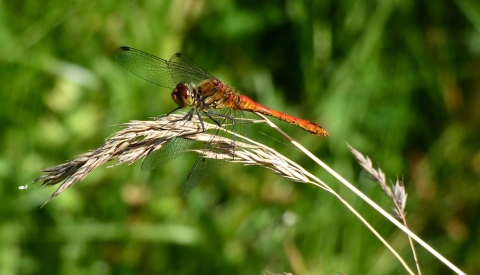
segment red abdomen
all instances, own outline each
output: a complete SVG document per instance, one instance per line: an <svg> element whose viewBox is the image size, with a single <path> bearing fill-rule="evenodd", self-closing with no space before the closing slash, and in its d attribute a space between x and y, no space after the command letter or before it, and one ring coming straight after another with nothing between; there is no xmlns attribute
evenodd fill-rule
<svg viewBox="0 0 480 275"><path fill-rule="evenodd" d="M244 95L236 95L236 109L242 110L261 113L265 115L271 116L299 127L312 134L320 136L329 136L328 132L318 125L309 121L278 111L272 109L259 104Z"/></svg>

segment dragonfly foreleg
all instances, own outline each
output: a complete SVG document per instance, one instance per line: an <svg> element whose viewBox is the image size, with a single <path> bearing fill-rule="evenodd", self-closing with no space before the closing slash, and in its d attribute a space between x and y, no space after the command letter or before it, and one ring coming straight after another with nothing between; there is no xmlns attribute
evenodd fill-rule
<svg viewBox="0 0 480 275"><path fill-rule="evenodd" d="M193 118L194 114L197 114L199 120L202 128L202 131L200 132L205 132L206 130L205 126L202 119L200 115L200 112L198 111L194 108L192 108L181 120L187 121L191 121Z"/></svg>
<svg viewBox="0 0 480 275"><path fill-rule="evenodd" d="M182 108L183 107L178 107L174 109L165 115L163 116L167 116Z"/></svg>

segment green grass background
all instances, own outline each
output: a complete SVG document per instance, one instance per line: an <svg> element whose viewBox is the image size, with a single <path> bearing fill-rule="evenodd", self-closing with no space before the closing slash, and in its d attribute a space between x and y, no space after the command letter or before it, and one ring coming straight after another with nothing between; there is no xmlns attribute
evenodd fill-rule
<svg viewBox="0 0 480 275"><path fill-rule="evenodd" d="M293 126L278 121L282 128L386 209L391 205L378 187L367 179L346 148L346 142L372 158L392 179L404 177L408 194L407 212L411 229L468 274L480 274L480 186L480 3L474 0L438 1L393 0L287 1L218 0L138 1L0 1L0 274L263 274L290 272L294 274L406 274L401 265L363 225L331 195L313 186L289 182L261 168L229 164L208 178L184 199L180 197L182 185L195 159L196 155L186 155L152 172L142 172L139 164L110 168L102 167L40 209L41 205L56 189L31 187L23 192L17 189L40 175L40 169L59 164L77 155L102 145L104 139L121 128L114 125L133 120L143 120L166 113L175 107L169 91L142 80L121 67L113 58L115 49L125 44L167 59L176 52L182 52L206 70L260 103L316 122L328 130L330 138L315 137ZM365 216L413 267L413 261L405 235L297 151L260 133L282 140L275 132L264 126L254 124L252 137L279 150L324 180ZM423 274L452 274L447 268L422 248L417 247Z"/></svg>

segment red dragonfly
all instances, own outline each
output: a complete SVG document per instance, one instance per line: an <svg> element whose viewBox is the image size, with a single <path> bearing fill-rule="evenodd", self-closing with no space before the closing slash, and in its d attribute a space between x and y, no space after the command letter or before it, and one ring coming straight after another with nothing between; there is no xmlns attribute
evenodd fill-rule
<svg viewBox="0 0 480 275"><path fill-rule="evenodd" d="M213 76L207 73L194 63L179 53L172 56L168 61L130 47L124 46L116 50L115 57L125 68L141 78L165 88L173 89L171 96L178 107L168 114L183 108L191 107L182 120L190 120L197 115L204 132L206 130L202 120L208 119L212 121L218 126L228 128L229 131L245 136L248 134L248 125L237 118L246 118L242 111L257 112L282 120L299 127L314 135L325 136L329 135L324 129L315 123L268 108L257 103L244 95L237 95L232 88ZM189 149L192 145L192 141L180 138L174 138L166 143L162 148L156 151L152 149L142 163L142 170L152 170L172 160ZM186 195L200 182L211 173L222 166L225 162L224 160L204 158L200 156L189 173L182 192L182 196ZM219 133L218 129L206 145L205 150L215 151L214 140ZM233 143L236 137L231 136Z"/></svg>

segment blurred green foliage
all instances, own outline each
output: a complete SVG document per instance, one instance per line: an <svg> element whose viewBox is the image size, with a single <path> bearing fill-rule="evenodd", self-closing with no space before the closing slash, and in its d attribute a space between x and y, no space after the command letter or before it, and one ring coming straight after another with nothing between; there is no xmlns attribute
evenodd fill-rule
<svg viewBox="0 0 480 275"><path fill-rule="evenodd" d="M23 192L17 189L41 174L37 170L55 165L102 144L104 138L120 128L114 125L131 120L143 120L166 113L175 107L169 91L142 80L122 68L113 58L115 49L125 44L167 59L176 52L182 52L206 70L262 104L317 122L332 135L328 138L314 137L295 127L279 122L280 126L388 210L391 206L378 187L366 179L346 147L346 142L370 157L392 178L403 175L409 195L407 206L410 228L468 274L480 274L479 225L480 131L480 5L476 0L437 1L357 0L329 1L290 0L282 1L111 1L0 1L0 197L0 274L263 274L290 272L294 274L406 274L401 265L363 225L331 195L315 187L289 182L260 168L229 164L208 178L184 199L180 196L182 184L195 159L195 155L184 156L150 173L141 172L139 165L97 169L84 180L40 209L41 205L56 188L31 188ZM259 133L279 138L271 129L254 124L252 137L267 143L298 162L332 186L375 226L413 267L413 260L405 236L298 152ZM451 274L448 269L422 248L417 248L424 274Z"/></svg>

